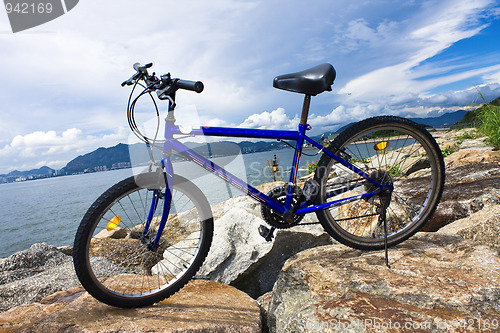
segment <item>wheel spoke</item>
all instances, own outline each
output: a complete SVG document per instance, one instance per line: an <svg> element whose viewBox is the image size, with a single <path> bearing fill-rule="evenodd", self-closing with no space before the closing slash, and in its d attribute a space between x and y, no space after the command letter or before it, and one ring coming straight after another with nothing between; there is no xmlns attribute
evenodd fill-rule
<svg viewBox="0 0 500 333"><path fill-rule="evenodd" d="M213 218L206 218L211 215L210 206L197 187L181 177L175 176L174 186L170 211L157 248L152 247L164 209L164 198L159 199L148 233L144 235L143 230L154 197L147 188L139 188L135 183L133 177L123 181L111 188L97 200L83 219L75 240L75 252L82 254L75 256L75 267L79 278L84 286L93 296L106 303L117 306L141 306L154 303L170 295L180 289L197 272L208 252L213 232ZM88 234L87 229L91 231L88 241L82 236ZM112 232L103 232L107 229ZM114 223L113 218L119 222Z"/></svg>
<svg viewBox="0 0 500 333"><path fill-rule="evenodd" d="M431 135L422 128L410 121L402 118L386 116L367 119L348 128L335 139L334 145L351 156L351 163L356 165L374 180L383 185L392 185L389 189L369 199L361 199L317 213L318 217L325 228L336 239L349 246L364 249L384 249L384 231L378 220L382 196L389 195L390 201L386 211L390 231L389 246L393 246L412 235L427 221L439 202L444 182L444 164L438 147ZM368 180L360 180L364 184L343 194L334 193L334 188L327 185L329 179L336 176L330 183L337 184L341 181L348 185L357 178L350 169L334 162L329 156L323 155L318 165L322 167L319 176L322 182L322 202L356 196L375 191L379 188ZM425 172L418 174L419 169L429 169ZM419 184L417 190L414 184Z"/></svg>

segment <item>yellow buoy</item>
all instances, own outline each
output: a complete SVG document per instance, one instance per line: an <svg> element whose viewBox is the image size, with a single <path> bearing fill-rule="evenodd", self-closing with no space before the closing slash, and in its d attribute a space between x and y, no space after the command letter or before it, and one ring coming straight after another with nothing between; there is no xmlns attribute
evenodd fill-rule
<svg viewBox="0 0 500 333"><path fill-rule="evenodd" d="M115 229L121 221L121 217L118 215L117 215L111 219L107 226L107 231L111 231Z"/></svg>
<svg viewBox="0 0 500 333"><path fill-rule="evenodd" d="M387 141L383 141L376 143L374 146L374 150L378 151L383 150L384 150L389 146L389 142Z"/></svg>

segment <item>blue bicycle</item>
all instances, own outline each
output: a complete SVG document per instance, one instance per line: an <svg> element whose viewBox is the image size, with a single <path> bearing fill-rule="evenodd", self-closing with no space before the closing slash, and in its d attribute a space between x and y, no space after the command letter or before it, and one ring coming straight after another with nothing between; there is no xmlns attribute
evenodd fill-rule
<svg viewBox="0 0 500 333"><path fill-rule="evenodd" d="M197 164L261 203L263 219L270 225L259 229L262 236L270 241L275 230L289 228L300 224L305 214L314 212L325 230L337 241L354 248L368 250L386 249L395 245L407 239L419 230L435 211L443 191L445 172L442 154L434 139L422 126L403 118L391 116L372 117L351 125L332 141L325 138L315 141L306 135L310 127L307 122L311 97L331 89L336 73L331 64L323 64L301 72L279 76L274 79L273 87L305 95L300 122L296 131L206 127L191 130L188 135L292 140L295 151L288 184L263 193L179 141L179 136L185 136L174 121L175 99L177 90L189 90L201 93L204 87L202 83L173 78L168 74L158 77L147 73L152 64L143 65L135 64L136 73L121 85L133 85L127 113L131 129L151 150L156 147L162 150L164 158L156 162L151 152L151 171L124 180L111 187L96 200L82 219L74 241L74 263L77 275L85 289L98 300L117 307L140 307L158 302L180 290L195 275L207 256L213 236L213 218L210 205L201 191L189 180L175 174L172 161L174 154ZM168 101L168 115L165 120L164 140L160 146L158 140L143 136L135 122L134 111L137 100L143 96L153 97L154 92L159 100ZM306 141L322 154L313 176L306 181L299 181L297 176L299 162ZM135 99L132 94L137 87L143 88Z"/></svg>

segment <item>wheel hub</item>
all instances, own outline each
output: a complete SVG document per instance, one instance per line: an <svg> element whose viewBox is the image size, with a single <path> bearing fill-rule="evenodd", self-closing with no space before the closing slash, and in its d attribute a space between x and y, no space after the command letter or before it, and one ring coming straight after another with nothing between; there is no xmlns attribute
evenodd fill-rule
<svg viewBox="0 0 500 333"><path fill-rule="evenodd" d="M393 179L391 173L386 170L378 169L373 171L369 174L370 178L374 180L380 184L392 188L393 183ZM379 188L379 187L368 180L367 179L364 183L364 187L367 192L374 192L380 189Z"/></svg>

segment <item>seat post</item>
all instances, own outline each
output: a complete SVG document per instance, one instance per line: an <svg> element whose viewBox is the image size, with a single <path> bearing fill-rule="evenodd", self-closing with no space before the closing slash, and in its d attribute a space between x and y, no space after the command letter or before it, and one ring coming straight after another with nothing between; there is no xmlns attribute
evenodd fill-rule
<svg viewBox="0 0 500 333"><path fill-rule="evenodd" d="M299 124L303 125L307 125L307 121L310 104L311 99L311 95L306 94L304 98L303 104L301 117L300 122Z"/></svg>

